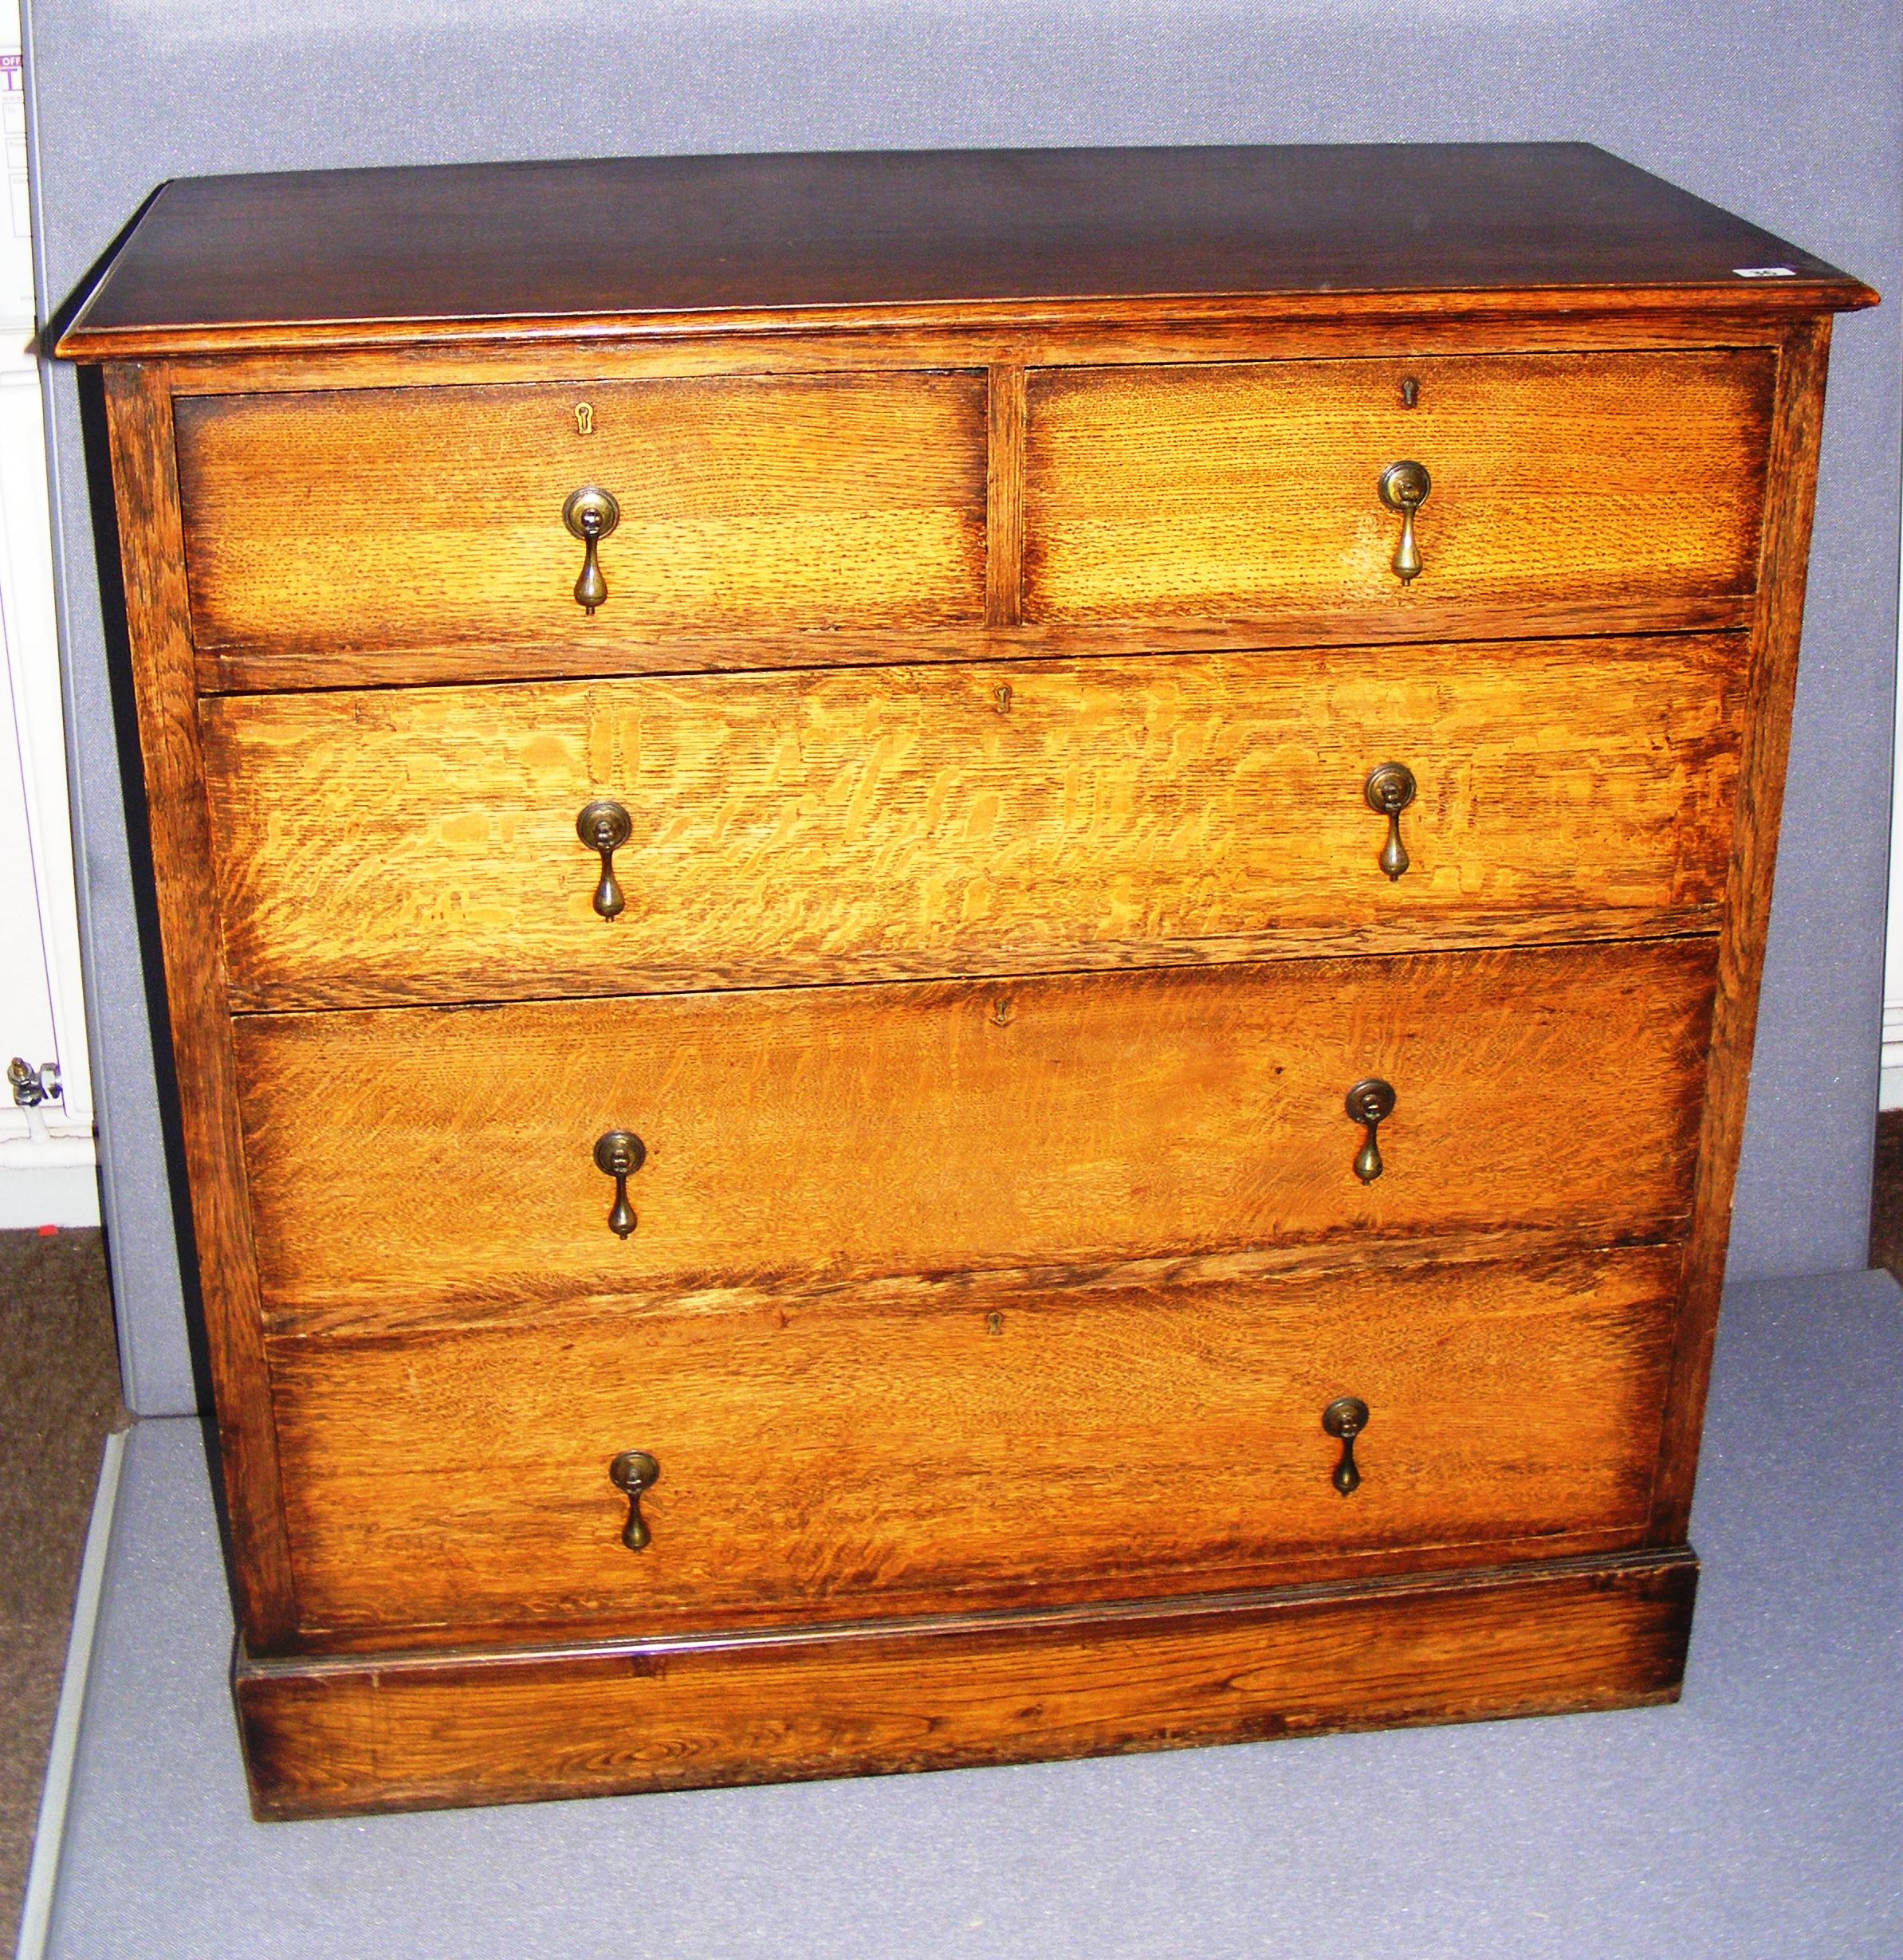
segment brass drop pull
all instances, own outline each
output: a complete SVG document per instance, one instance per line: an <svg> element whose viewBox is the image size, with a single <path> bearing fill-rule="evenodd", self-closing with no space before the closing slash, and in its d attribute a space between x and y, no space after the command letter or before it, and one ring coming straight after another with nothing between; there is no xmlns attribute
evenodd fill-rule
<svg viewBox="0 0 1903 1960"><path fill-rule="evenodd" d="M1382 1078L1367 1078L1356 1083L1347 1094L1345 1107L1351 1119L1365 1126L1365 1139L1354 1161L1354 1172L1365 1185L1382 1176L1384 1167L1378 1145L1378 1126L1392 1114L1397 1101L1394 1086Z"/></svg>
<svg viewBox="0 0 1903 1960"><path fill-rule="evenodd" d="M1391 561L1391 568L1404 585L1419 575L1422 565L1414 534L1414 514L1427 500L1432 486L1428 470L1417 461L1402 460L1387 466L1378 480L1378 494L1383 505L1402 516L1402 535Z"/></svg>
<svg viewBox="0 0 1903 1960"><path fill-rule="evenodd" d="M1389 819L1387 838L1377 861L1390 881L1397 881L1410 867L1410 859L1401 839L1400 815L1414 801L1417 784L1410 770L1404 764L1391 762L1381 764L1369 773L1364 785L1364 798L1370 809Z"/></svg>
<svg viewBox="0 0 1903 1960"><path fill-rule="evenodd" d="M1344 1498L1351 1495L1362 1481L1355 1456L1355 1442L1370 1422L1370 1412L1366 1403L1358 1397L1347 1395L1331 1401L1323 1412L1322 1425L1326 1433L1341 1442L1341 1455L1331 1477L1334 1487Z"/></svg>
<svg viewBox="0 0 1903 1960"><path fill-rule="evenodd" d="M600 876L593 896L593 907L602 918L611 921L624 909L625 898L614 874L612 858L615 850L627 842L632 825L627 809L615 801L602 799L590 802L580 811L576 820L576 833L584 844L600 854L601 863Z"/></svg>
<svg viewBox="0 0 1903 1960"><path fill-rule="evenodd" d="M632 1132L618 1129L603 1133L594 1147L593 1159L599 1170L615 1180L615 1196L607 1221L617 1236L624 1239L635 1230L638 1220L627 1198L627 1180L639 1170L645 1161L646 1148L643 1140Z"/></svg>
<svg viewBox="0 0 1903 1960"><path fill-rule="evenodd" d="M607 588L599 563L598 544L616 528L621 516L618 502L610 493L593 486L585 486L571 493L563 508L563 520L569 532L584 543L584 560L574 587L574 597L589 617L607 600Z"/></svg>
<svg viewBox="0 0 1903 1960"><path fill-rule="evenodd" d="M628 1497L629 1515L622 1534L623 1542L631 1550L639 1552L651 1542L651 1533L641 1512L641 1495L658 1483L660 1469L656 1458L643 1451L627 1451L617 1455L608 1467L611 1481Z"/></svg>

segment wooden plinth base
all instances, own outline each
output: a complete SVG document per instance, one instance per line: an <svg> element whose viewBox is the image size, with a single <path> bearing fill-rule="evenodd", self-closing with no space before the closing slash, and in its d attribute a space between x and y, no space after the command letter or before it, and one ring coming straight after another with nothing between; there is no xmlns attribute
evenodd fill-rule
<svg viewBox="0 0 1903 1960"><path fill-rule="evenodd" d="M1393 1581L1225 1595L1216 1598L746 1635L639 1640L565 1648L238 1661L234 1681L257 1816L284 1818L966 1766L1240 1741L1322 1731L1614 1707L1676 1699L1682 1677L1698 1569L1689 1548Z"/></svg>

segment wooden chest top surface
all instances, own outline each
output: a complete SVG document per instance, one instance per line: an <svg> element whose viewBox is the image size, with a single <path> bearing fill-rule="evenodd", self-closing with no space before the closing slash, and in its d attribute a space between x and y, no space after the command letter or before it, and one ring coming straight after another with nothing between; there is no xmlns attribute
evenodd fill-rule
<svg viewBox="0 0 1903 1960"><path fill-rule="evenodd" d="M58 348L79 359L313 344L375 344L513 331L552 335L632 326L744 328L788 313L811 325L946 315L1004 325L1174 300L1280 311L1343 310L1355 296L1465 297L1470 310L1547 293L1568 308L1702 304L1804 312L1873 304L1870 289L1810 254L1587 143L1016 150L650 158L284 174L177 180L160 188Z"/></svg>

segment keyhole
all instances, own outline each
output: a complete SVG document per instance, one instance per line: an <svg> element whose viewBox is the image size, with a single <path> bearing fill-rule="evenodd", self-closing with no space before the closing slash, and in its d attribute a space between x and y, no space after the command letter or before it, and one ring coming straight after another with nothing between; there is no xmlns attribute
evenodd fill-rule
<svg viewBox="0 0 1903 1960"><path fill-rule="evenodd" d="M1001 715L1009 715L1012 703L1012 688L1008 684L1000 684L993 689L993 697L997 712Z"/></svg>
<svg viewBox="0 0 1903 1960"><path fill-rule="evenodd" d="M1001 1334L1002 1323L1001 1312L993 1311L987 1314L986 1321L987 1334L994 1336Z"/></svg>
<svg viewBox="0 0 1903 1960"><path fill-rule="evenodd" d="M1002 1027L1009 1025L1014 1018L1015 1010L1012 1004L1008 998L1000 998L996 1001L990 1017L994 1025Z"/></svg>
<svg viewBox="0 0 1903 1960"><path fill-rule="evenodd" d="M583 436L591 435L593 431L592 406L586 403L577 404L574 410L578 434Z"/></svg>
<svg viewBox="0 0 1903 1960"><path fill-rule="evenodd" d="M1419 383L1416 378L1410 376L1402 379L1400 384L1402 403L1404 407L1411 410L1416 407L1418 397Z"/></svg>

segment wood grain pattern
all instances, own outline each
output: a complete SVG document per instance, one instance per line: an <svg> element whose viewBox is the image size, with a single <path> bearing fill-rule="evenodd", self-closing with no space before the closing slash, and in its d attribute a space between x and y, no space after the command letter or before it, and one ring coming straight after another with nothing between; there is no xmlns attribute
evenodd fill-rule
<svg viewBox="0 0 1903 1960"><path fill-rule="evenodd" d="M529 364L537 379L570 383L737 374L847 372L1245 360L1674 348L1778 348L1791 323L1782 309L1752 308L1747 289L1729 306L1688 298L1620 310L1614 294L1585 313L1549 310L1539 295L1520 296L1516 307L1469 312L1447 304L1386 319L1370 304L1344 305L1324 316L1277 319L1271 309L1229 305L1178 318L1162 304L1114 308L1100 321L1075 316L1040 326L997 328L952 318L820 328L781 320L771 335L714 335L655 328L622 338L568 334L525 351L509 337L355 347L327 344L167 359L166 370L182 395L301 392L345 387L402 387L430 382L516 383Z"/></svg>
<svg viewBox="0 0 1903 1960"><path fill-rule="evenodd" d="M963 1766L1268 1738L1328 1730L1630 1706L1676 1699L1682 1677L1698 1566L1680 1552L1414 1581L784 1637L622 1644L588 1649L267 1664L240 1657L234 1680L257 1815L285 1817Z"/></svg>
<svg viewBox="0 0 1903 1960"><path fill-rule="evenodd" d="M203 181L167 187L122 246L61 351L181 357L111 371L107 391L167 987L242 1639L236 1688L261 1816L999 1762L1346 1726L1669 1699L1680 1680L1697 1567L1683 1548L1744 1114L1795 675L1830 312L1875 302L1856 280L1586 146L1530 145L680 159ZM590 480L621 500L604 609L581 614L562 500ZM576 811L605 793L635 812L621 921L597 920ZM1432 470L1418 581L1399 585L1378 473L1405 455ZM1386 882L1361 780L1389 759L1415 770L1407 878ZM612 1235L594 1139L621 1125L646 1137L632 1237ZM606 1463L629 1446L661 1456L648 1550L628 1553ZM1370 1073L1396 1084L1378 1180L1358 1184L1344 1091ZM1335 1495L1319 1408L1345 1392L1374 1405L1355 1497ZM1433 225L1393 222L1398 171Z"/></svg>
<svg viewBox="0 0 1903 1960"><path fill-rule="evenodd" d="M283 1639L294 1613L263 1353L261 1313L233 1067L230 1022L213 888L212 857L191 666L168 392L162 371L136 364L110 370L105 389L131 656L174 1062L181 1088L179 1108L205 1341L215 1401L216 1429L233 1586L241 1631L262 1651Z"/></svg>
<svg viewBox="0 0 1903 1960"><path fill-rule="evenodd" d="M1024 611L1031 619L1070 622L1174 615L1225 616L1382 603L1399 614L1423 598L1534 601L1574 595L1702 596L1749 591L1756 572L1774 359L1757 352L1580 354L1033 371L1027 379ZM1377 496L1382 472L1403 457L1425 464L1433 483L1415 526L1424 571L1407 586L1390 568L1401 524ZM1403 406L1402 379L1418 382L1417 406Z"/></svg>
<svg viewBox="0 0 1903 1960"><path fill-rule="evenodd" d="M1575 314L1704 301L1771 312L1869 304L1873 294L1816 258L1587 144L1072 148L625 159L188 179L164 187L60 344L68 357L240 347L505 340L523 351L609 325L728 332L902 316L1024 323L1124 307L1186 313L1247 305L1328 316L1382 306L1428 313L1539 304ZM1785 264L1790 278L1744 281L1738 267ZM1402 205L1432 218L1401 222Z"/></svg>
<svg viewBox="0 0 1903 1960"><path fill-rule="evenodd" d="M1567 1225L1608 1239L1676 1235L1688 1206L1708 1031L1714 942L1697 938L1493 955L1449 954L1065 977L246 1018L236 1031L260 1268L269 1306L352 1308L373 1329L380 1302L462 1301L470 1316L536 1299L654 1300L724 1280L788 1290L884 1273L1080 1263L1299 1241L1453 1237L1475 1230ZM591 1161L595 1138L613 1126L637 1130L649 1155L631 1189L640 1228L623 1243L606 1228L610 1186ZM1386 1174L1363 1188L1351 1168L1361 1134L1343 1107L1348 1087L1370 1074L1394 1083L1399 1104L1382 1132Z"/></svg>
<svg viewBox="0 0 1903 1960"><path fill-rule="evenodd" d="M989 373L988 462L988 569L985 622L989 627L1012 626L1020 619L1022 560L1025 372L1020 364L994 365Z"/></svg>
<svg viewBox="0 0 1903 1960"><path fill-rule="evenodd" d="M401 646L416 639L521 640L558 630L621 646L658 622L707 627L929 625L984 617L986 381L983 374L800 376L180 399L175 413L195 639L201 646ZM565 498L585 483L607 489L620 503L619 525L600 548L609 599L591 619L573 601L583 549L562 522Z"/></svg>
<svg viewBox="0 0 1903 1960"><path fill-rule="evenodd" d="M222 697L202 710L227 958L236 1001L248 1008L756 985L1653 933L1713 925L1728 855L1746 650L1736 636L963 666L619 682ZM592 909L600 861L576 836L576 813L601 795L629 809L634 835L615 858L628 908L610 922ZM1420 787L1402 826L1411 866L1392 883L1376 862L1386 830L1362 793L1370 768L1405 760Z"/></svg>
<svg viewBox="0 0 1903 1960"><path fill-rule="evenodd" d="M1674 1369L1654 1498L1653 1542L1681 1542L1688 1527L1729 1235L1736 1172L1742 1141L1789 742L1822 418L1831 322L1826 315L1795 331L1781 357L1772 454L1772 482L1753 647L1745 776L1736 807L1714 1014L1710 1081L1699 1144L1699 1169Z"/></svg>
<svg viewBox="0 0 1903 1960"><path fill-rule="evenodd" d="M788 311L764 308L688 313L586 313L556 319L407 321L381 328L345 321L302 321L293 325L244 324L212 335L192 328L93 328L81 321L57 344L64 357L85 362L161 358L210 365L244 356L271 359L286 355L354 357L509 346L522 359L560 358L578 348L691 340L729 355L712 364L731 369L733 352L781 332L939 336L980 332L1014 341L1134 330L1157 336L1272 326L1327 336L1345 321L1360 328L1428 328L1452 318L1483 326L1545 319L1569 342L1596 322L1658 321L1673 327L1689 313L1733 318L1741 312L1771 330L1822 310L1850 312L1879 304L1879 294L1841 274L1830 281L1764 281L1746 291L1732 279L1652 289L1583 287L1516 292L1471 288L1454 293L1398 290L1365 293L1268 293L847 304Z"/></svg>
<svg viewBox="0 0 1903 1960"><path fill-rule="evenodd" d="M1140 1597L1313 1579L1320 1569L1413 1563L1428 1547L1461 1547L1476 1561L1500 1540L1535 1542L1547 1554L1638 1542L1647 1519L1680 1255L1668 1247L1524 1261L1395 1267L1376 1286L1315 1276L1233 1286L1032 1292L992 1313L955 1303L908 1314L831 1298L718 1312L670 1309L391 1340L276 1341L269 1356L302 1630L505 1628L621 1633ZM1330 1480L1340 1448L1321 1428L1322 1410L1340 1393L1359 1395L1373 1414L1356 1452L1364 1482L1345 1500ZM624 1447L653 1454L662 1476L641 1506L654 1539L637 1555L620 1540L629 1508L607 1471Z"/></svg>
<svg viewBox="0 0 1903 1960"><path fill-rule="evenodd" d="M896 636L887 627L817 631L768 626L721 631L658 627L619 644L588 633L583 615L532 641L442 641L391 647L206 648L198 650L199 685L206 694L559 678L851 666L906 667L953 662L1317 647L1370 647L1409 642L1476 644L1527 639L1748 630L1756 611L1749 596L1615 602L1575 595L1562 601L1529 604L1423 599L1408 607L1343 605L1270 619L919 627Z"/></svg>

